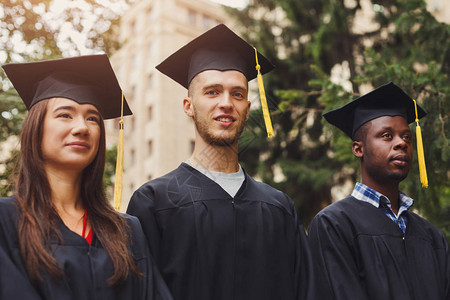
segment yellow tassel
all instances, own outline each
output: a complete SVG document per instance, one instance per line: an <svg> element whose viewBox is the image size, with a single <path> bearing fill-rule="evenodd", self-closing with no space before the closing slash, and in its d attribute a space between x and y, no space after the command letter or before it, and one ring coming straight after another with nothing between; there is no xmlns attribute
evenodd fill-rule
<svg viewBox="0 0 450 300"><path fill-rule="evenodd" d="M257 78L260 96L260 98L263 114L268 137L272 137L274 134L271 120L268 108L267 101L264 88L262 76L260 70L260 66L258 62L258 57L256 48L254 46L255 52L256 62Z"/></svg>
<svg viewBox="0 0 450 300"><path fill-rule="evenodd" d="M416 126L416 131L417 147L417 151L419 167L420 179L423 188L424 187L428 187L428 182L425 163L423 144L421 130L421 126L420 128L419 121L417 111L417 104L415 100L413 99L415 106L415 110L416 120L415 118Z"/></svg>
<svg viewBox="0 0 450 300"><path fill-rule="evenodd" d="M123 111L123 107L124 99L123 92L122 90L121 118L119 122L120 129L119 130L119 139L117 149L117 154L116 169L115 176L114 199L114 207L116 210L120 210L122 197L122 189L123 167L123 160L124 128Z"/></svg>

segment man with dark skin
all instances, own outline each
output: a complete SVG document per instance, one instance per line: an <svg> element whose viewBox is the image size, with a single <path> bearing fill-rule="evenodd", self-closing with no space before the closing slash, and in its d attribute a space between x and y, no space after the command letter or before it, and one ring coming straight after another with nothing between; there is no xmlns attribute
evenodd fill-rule
<svg viewBox="0 0 450 300"><path fill-rule="evenodd" d="M332 204L317 214L309 227L309 240L316 269L325 284L323 288L330 290L331 299L386 300L439 300L450 299L450 263L448 242L444 235L430 223L410 210L414 200L399 190L399 185L408 175L413 159L412 133L408 124L424 116L425 112L418 105L416 114L414 101L393 83L388 83L338 109L323 114L327 121L340 129L353 139L352 148L353 153L360 161L361 178L350 195Z"/></svg>
<svg viewBox="0 0 450 300"><path fill-rule="evenodd" d="M383 116L362 125L367 128L361 128L365 133L359 140L353 141L352 148L353 154L360 159L361 183L366 185L384 195L390 200L391 208L395 214L398 214L399 206L399 183L406 178L409 172L412 161L412 133L405 119L400 116Z"/></svg>

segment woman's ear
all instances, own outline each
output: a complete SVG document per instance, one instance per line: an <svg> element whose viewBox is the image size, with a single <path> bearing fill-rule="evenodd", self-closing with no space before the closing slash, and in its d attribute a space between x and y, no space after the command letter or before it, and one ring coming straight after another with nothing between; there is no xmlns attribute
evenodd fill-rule
<svg viewBox="0 0 450 300"><path fill-rule="evenodd" d="M353 141L352 146L352 151L355 157L360 158L362 158L364 153L364 143L361 141Z"/></svg>
<svg viewBox="0 0 450 300"><path fill-rule="evenodd" d="M183 99L183 107L184 111L188 117L193 117L194 114L193 113L192 99L191 97L187 97Z"/></svg>

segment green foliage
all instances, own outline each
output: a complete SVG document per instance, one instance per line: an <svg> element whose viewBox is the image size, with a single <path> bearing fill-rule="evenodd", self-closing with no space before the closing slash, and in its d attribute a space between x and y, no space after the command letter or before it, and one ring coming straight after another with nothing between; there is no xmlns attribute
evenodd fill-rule
<svg viewBox="0 0 450 300"><path fill-rule="evenodd" d="M240 156L247 171L290 195L298 207L300 215L306 226L318 210L331 203L331 189L334 185L344 183L348 178L355 179L356 171L346 171L344 176L339 176L345 164L334 158L331 141L323 137L323 123L321 117L323 105L320 101L321 89L311 89L308 82L316 77L310 66L314 62L318 69L324 70L322 75L326 77L336 63L352 59L350 42L355 39L349 30L346 18L350 18L353 9L348 9L334 2L320 1L267 0L265 1L254 1L243 11L233 11L232 15L242 23L246 38L276 65L276 70L264 76L267 95L272 114L276 136L268 141L264 135L264 130L258 130L262 123L259 112L252 112L250 124L244 132L243 139L252 141L250 145L241 146ZM274 176L279 172L283 176Z"/></svg>
<svg viewBox="0 0 450 300"><path fill-rule="evenodd" d="M449 122L450 25L438 22L427 10L425 2L420 0L406 1L372 1L373 19L368 21L376 25L365 31L354 31L353 24L362 7L359 0L346 7L342 1L325 0L313 1L277 0L254 1L245 9L231 11L246 33L246 38L271 60L278 68L264 77L265 85L268 92L276 135L272 140L267 140L261 127L260 112L251 112L254 118L244 133L246 139L252 141L242 147L241 157L244 165L249 172L289 194L298 206L300 214L306 225L319 209L330 202L332 187L358 178L359 163L351 154L351 140L338 130L327 124L321 117L322 112L339 107L359 96L361 92L392 80L418 101L429 115L421 121L430 186L427 190L420 187L416 161L409 176L400 187L416 200L415 209L449 235L450 229L450 197L448 185L449 169ZM330 75L335 64L348 64L349 77L345 88Z"/></svg>
<svg viewBox="0 0 450 300"><path fill-rule="evenodd" d="M17 95L17 93L11 89L7 91L0 91L0 151L4 153L0 158L0 196L10 196L13 190L14 174L17 166L19 153L18 144L18 136L20 132L23 119L24 118L26 109L23 103ZM10 149L9 155L7 155L8 149Z"/></svg>
<svg viewBox="0 0 450 300"><path fill-rule="evenodd" d="M18 142L18 136L21 129L21 125L25 115L26 110L23 103L13 89L5 91L0 90L0 151L3 153L0 158L0 196L10 196L14 188L14 173L17 169L19 151Z"/></svg>
<svg viewBox="0 0 450 300"><path fill-rule="evenodd" d="M113 193L110 193L111 188L115 187L114 186L114 182L113 184L112 179L114 177L115 173L115 169L117 157L117 148L116 146L112 147L114 148L106 149L106 160L104 174L103 178L104 186L108 194L108 198L112 200Z"/></svg>
<svg viewBox="0 0 450 300"><path fill-rule="evenodd" d="M0 194L2 197L11 196L13 192L14 188L14 176L18 166L17 167L19 151L18 149L13 149L10 154L7 158L2 158L0 161L0 165L3 170L0 173Z"/></svg>
<svg viewBox="0 0 450 300"><path fill-rule="evenodd" d="M22 101L18 97L16 92L11 89L7 91L0 91L0 95L1 99L0 104L0 142L2 142L12 135L18 135L20 131L23 118L26 110L24 105Z"/></svg>
<svg viewBox="0 0 450 300"><path fill-rule="evenodd" d="M48 11L51 1L45 0L38 3L34 3L30 1L2 1L0 5L0 30L2 34L0 52L7 57L3 62L9 62L13 59L16 60L21 57L28 60L34 58L42 58L62 55L58 47L55 32L45 20L44 16Z"/></svg>

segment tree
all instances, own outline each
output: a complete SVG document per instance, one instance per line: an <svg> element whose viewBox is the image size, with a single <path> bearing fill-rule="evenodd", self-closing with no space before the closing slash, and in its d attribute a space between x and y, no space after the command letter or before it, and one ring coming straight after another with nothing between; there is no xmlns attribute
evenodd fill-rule
<svg viewBox="0 0 450 300"><path fill-rule="evenodd" d="M250 143L243 146L241 156L248 171L289 194L296 203L304 223L308 223L319 209L330 202L333 188L347 182L355 182L358 177L358 163L351 153L350 140L329 126L320 118L323 112L340 106L359 96L362 92L391 80L400 85L426 109L429 115L421 123L425 144L430 186L427 190L420 189L416 175L417 165L413 167L410 175L401 187L416 200L415 209L443 230L449 230L450 196L448 186L449 154L448 135L448 110L450 58L450 26L439 22L427 11L426 4L421 0L403 1L355 1L349 6L344 5L344 1L323 0L317 1L271 0L254 0L245 10L230 9L231 15L236 17L248 40L253 44L277 66L276 70L265 77L265 83L272 105L272 115L275 123L276 137L269 141L265 139L264 132L255 125L245 132ZM366 3L370 4L371 26L364 31L354 25ZM337 67L349 72L339 82L334 78ZM249 125L256 124L261 113L253 112L256 121ZM284 175L275 177L276 173Z"/></svg>
<svg viewBox="0 0 450 300"><path fill-rule="evenodd" d="M26 2L15 2L9 1L0 4L0 30L2 34L0 53L3 57L3 63L11 62L14 59L27 59L34 56L52 55L55 51L55 55L60 54L58 50L54 36L47 26L43 24L42 19L37 10L27 8L32 3ZM25 107L15 91L11 87L2 69L0 73L0 78L2 85L0 92L0 145L4 147L7 145L12 146L17 144L13 137L18 136L25 113ZM10 155L5 155L0 158L0 165L3 167L0 170L0 192L2 196L10 195L12 191L12 182L11 178L16 165L16 160L18 153L17 148L12 147ZM39 6L41 10L46 10L50 1L43 1ZM24 47L19 48L17 44L18 40ZM25 48L25 44L32 46ZM9 138L9 144L5 143Z"/></svg>
<svg viewBox="0 0 450 300"><path fill-rule="evenodd" d="M298 207L300 215L306 225L319 210L331 202L331 191L333 186L344 183L350 177L356 180L356 174L352 169L348 169L344 176L340 176L345 164L328 156L332 149L329 141L322 138L323 128L321 116L324 106L318 99L320 92L312 90L308 85L309 80L313 79L315 75L309 66L314 63L328 74L334 65L348 60L351 73L355 73L351 46L358 37L350 31L350 24L357 8L347 8L334 1L264 0L266 1L252 1L249 6L241 11L235 10L230 11L242 25L244 36L276 65L276 71L265 76L266 91L273 111L273 119L276 136L268 142L262 133L241 151L241 157L247 170L264 181L282 190L292 197ZM251 127L243 135L255 135L261 131ZM252 118L259 119L259 113L253 112ZM273 176L279 172L284 176Z"/></svg>

